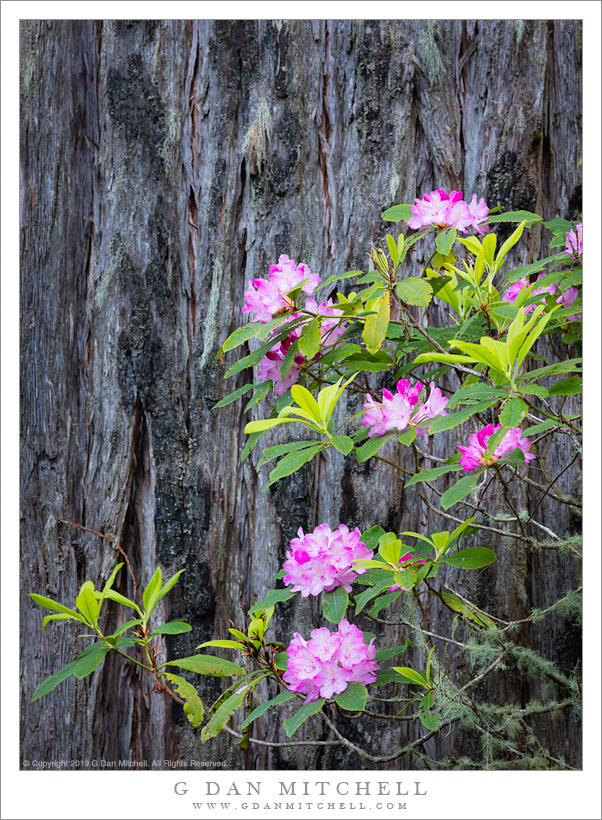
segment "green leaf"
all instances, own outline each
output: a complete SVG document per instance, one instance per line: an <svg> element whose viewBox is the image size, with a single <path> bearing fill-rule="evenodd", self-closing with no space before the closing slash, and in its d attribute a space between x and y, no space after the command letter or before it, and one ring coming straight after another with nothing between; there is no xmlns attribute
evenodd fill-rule
<svg viewBox="0 0 602 820"><path fill-rule="evenodd" d="M107 592L112 588L113 584L118 573L125 563L123 562L117 564L108 580L105 585L98 601L99 612L106 597Z"/></svg>
<svg viewBox="0 0 602 820"><path fill-rule="evenodd" d="M451 565L451 566L463 569L475 569L487 566L493 563L497 557L495 552L489 548L481 547L471 547L459 551L452 555L448 555L443 559L444 563Z"/></svg>
<svg viewBox="0 0 602 820"><path fill-rule="evenodd" d="M417 473L404 483L406 488L414 484L424 481L433 481L440 477L440 476L450 472L458 471L462 469L459 465L453 464L455 465L443 465L443 466L421 471Z"/></svg>
<svg viewBox="0 0 602 820"><path fill-rule="evenodd" d="M443 599L450 608L460 613L466 618L473 621L481 626L485 626L489 628L494 628L495 624L493 620L479 610L473 605L460 599L458 596L452 593L442 592L441 595Z"/></svg>
<svg viewBox="0 0 602 820"><path fill-rule="evenodd" d="M44 596L34 593L29 593L30 596L34 602L43 607L52 611L63 613L70 616L79 622L86 623L85 619L81 614L58 603Z"/></svg>
<svg viewBox="0 0 602 820"><path fill-rule="evenodd" d="M430 731L435 731L439 728L440 722L439 716L430 711L430 704L432 701L432 693L428 693L425 697L422 698L419 704L419 717L421 722L426 729Z"/></svg>
<svg viewBox="0 0 602 820"><path fill-rule="evenodd" d="M407 446L409 446L416 438L417 432L415 426L410 425L403 431L398 435L398 442Z"/></svg>
<svg viewBox="0 0 602 820"><path fill-rule="evenodd" d="M447 411L454 409L459 404L466 404L471 401L488 400L499 400L503 399L507 396L507 392L479 382L474 384L468 384L464 383L460 389L450 398L446 406Z"/></svg>
<svg viewBox="0 0 602 820"><path fill-rule="evenodd" d="M528 411L527 405L525 403L522 399L516 398L505 403L499 416L499 421L503 427L507 429L507 430L518 426L526 415Z"/></svg>
<svg viewBox="0 0 602 820"><path fill-rule="evenodd" d="M502 456L497 463L501 465L502 464L507 464L515 466L522 466L525 462L525 456L523 452L520 448L515 448Z"/></svg>
<svg viewBox="0 0 602 820"><path fill-rule="evenodd" d="M367 689L362 683L356 682L351 682L343 692L339 694L335 694L334 699L339 707L348 711L364 711L367 699Z"/></svg>
<svg viewBox="0 0 602 820"><path fill-rule="evenodd" d="M270 392L273 386L273 382L271 380L267 380L258 386L253 385L253 394L247 403L244 409L244 413L248 412L250 408L257 404Z"/></svg>
<svg viewBox="0 0 602 820"><path fill-rule="evenodd" d="M443 256L447 256L450 252L456 238L456 227L449 227L444 230L437 232L435 243L438 252Z"/></svg>
<svg viewBox="0 0 602 820"><path fill-rule="evenodd" d="M140 614L140 610L136 604L132 601L126 597L112 589L107 592L105 597L116 602L133 609Z"/></svg>
<svg viewBox="0 0 602 820"><path fill-rule="evenodd" d="M157 602L163 598L163 597L175 586L181 575L187 570L183 569L178 571L169 579L168 579L155 596L151 602L151 608L154 608Z"/></svg>
<svg viewBox="0 0 602 820"><path fill-rule="evenodd" d="M73 661L58 672L45 679L36 689L30 702L33 703L49 693L54 689L62 682L75 673L77 662Z"/></svg>
<svg viewBox="0 0 602 820"><path fill-rule="evenodd" d="M103 642L98 642L91 645L76 658L75 667L74 671L76 678L81 679L91 674L100 664L111 649L110 645Z"/></svg>
<svg viewBox="0 0 602 820"><path fill-rule="evenodd" d="M387 370L396 363L388 352L381 350L371 356L366 350L349 356L346 361L342 362L340 366L351 369L354 371L360 371L377 372Z"/></svg>
<svg viewBox="0 0 602 820"><path fill-rule="evenodd" d="M582 391L582 378L578 376L573 376L555 384L549 388L549 395L567 395L580 394Z"/></svg>
<svg viewBox="0 0 602 820"><path fill-rule="evenodd" d="M559 424L555 419L547 419L543 422L530 427L523 431L522 435L525 437L530 437L555 427Z"/></svg>
<svg viewBox="0 0 602 820"><path fill-rule="evenodd" d="M208 646L225 648L229 648L239 650L246 650L246 646L242 643L236 641L225 639L217 639L204 642L194 648L198 649L203 648Z"/></svg>
<svg viewBox="0 0 602 820"><path fill-rule="evenodd" d="M362 333L362 338L369 353L374 354L378 352L386 336L390 318L390 296L388 290L379 298L366 303L367 310L374 310L374 313L366 317L364 329Z"/></svg>
<svg viewBox="0 0 602 820"><path fill-rule="evenodd" d="M446 510L453 506L469 494L473 488L481 472L477 470L465 476L458 481L445 491L441 497L441 506Z"/></svg>
<svg viewBox="0 0 602 820"><path fill-rule="evenodd" d="M270 332L283 323L283 317L280 315L268 323L258 322L251 322L237 329L231 334L227 338L220 349L220 353L225 353L239 346L261 332L263 332L263 339Z"/></svg>
<svg viewBox="0 0 602 820"><path fill-rule="evenodd" d="M253 615L258 610L262 609L264 610L274 606L278 603L286 601L294 597L296 594L289 589L273 589L268 591L263 600L253 605L248 612L249 616Z"/></svg>
<svg viewBox="0 0 602 820"><path fill-rule="evenodd" d="M155 628L151 634L152 636L162 634L174 635L189 632L192 630L191 625L182 621L172 621L161 625Z"/></svg>
<svg viewBox="0 0 602 820"><path fill-rule="evenodd" d="M393 237L389 234L386 234L386 240L387 244L391 258L395 266L397 266L399 262L399 251L396 243Z"/></svg>
<svg viewBox="0 0 602 820"><path fill-rule="evenodd" d="M581 357L579 357L539 368L519 376L519 379L524 380L530 380L542 378L542 377L556 373L580 372L580 367L583 361Z"/></svg>
<svg viewBox="0 0 602 820"><path fill-rule="evenodd" d="M542 221L542 217L529 211L522 210L518 211L513 211L489 216L487 222L490 224L501 222L514 222L518 223L525 221L528 226L533 223Z"/></svg>
<svg viewBox="0 0 602 820"><path fill-rule="evenodd" d="M307 463L311 461L317 453L323 449L324 445L323 442L304 449L291 452L279 461L269 474L269 482L265 485L264 490L280 479L294 473Z"/></svg>
<svg viewBox="0 0 602 820"><path fill-rule="evenodd" d="M349 454L353 450L354 446L353 440L349 436L341 435L336 435L338 436L333 436L330 440L333 446L339 451L345 455Z"/></svg>
<svg viewBox="0 0 602 820"><path fill-rule="evenodd" d="M306 440L302 441L290 442L273 446L264 450L263 455L256 467L260 467L271 461L291 451L303 449L312 446L316 446L316 442Z"/></svg>
<svg viewBox="0 0 602 820"><path fill-rule="evenodd" d="M321 340L321 326L319 318L316 318L306 323L299 339L299 350L310 362L320 350Z"/></svg>
<svg viewBox="0 0 602 820"><path fill-rule="evenodd" d="M164 676L175 684L177 694L186 702L183 707L184 711L193 727L197 728L202 724L204 716L204 707L200 697L195 687L183 678L172 673L166 673Z"/></svg>
<svg viewBox="0 0 602 820"><path fill-rule="evenodd" d="M319 422L321 421L321 412L318 403L311 392L301 385L296 384L291 387L291 395L298 405L301 408L312 417L314 421Z"/></svg>
<svg viewBox="0 0 602 820"><path fill-rule="evenodd" d="M212 410L218 409L227 405L235 401L247 392L253 388L253 384L248 383L227 395L213 406Z"/></svg>
<svg viewBox="0 0 602 820"><path fill-rule="evenodd" d="M83 584L77 597L76 602L76 606L89 623L93 624L97 624L100 606L94 594L94 588L92 582L88 581Z"/></svg>
<svg viewBox="0 0 602 820"><path fill-rule="evenodd" d="M245 434L263 432L284 423L289 423L293 420L289 418L270 418L251 422L250 422L245 426L244 431Z"/></svg>
<svg viewBox="0 0 602 820"><path fill-rule="evenodd" d="M60 614L53 614L55 615L50 615L43 618L42 627L42 631L44 631L46 627L49 622L67 620L76 620L72 615Z"/></svg>
<svg viewBox="0 0 602 820"><path fill-rule="evenodd" d="M487 399L465 407L463 410L453 413L435 417L430 424L429 429L431 434L447 430L452 429L465 422L474 415L483 411L493 406L497 403L497 399Z"/></svg>
<svg viewBox="0 0 602 820"><path fill-rule="evenodd" d="M268 709L286 702L296 697L296 693L289 691L283 691L278 695L271 699L261 704L252 711L245 719L242 725L241 729L244 729L258 718L264 714Z"/></svg>
<svg viewBox="0 0 602 820"><path fill-rule="evenodd" d="M107 637L118 637L131 628L138 625L140 625L144 622L140 619L132 619L134 620L129 620L120 625L114 633L110 636L104 636Z"/></svg>
<svg viewBox="0 0 602 820"><path fill-rule="evenodd" d="M143 606L147 614L151 612L153 608L151 605L156 593L158 593L162 584L162 572L159 566L155 571L143 593L143 599L142 597Z"/></svg>
<svg viewBox="0 0 602 820"><path fill-rule="evenodd" d="M324 617L330 622L334 624L339 624L345 614L349 601L349 597L344 587L340 586L331 591L323 594L322 605Z"/></svg>
<svg viewBox="0 0 602 820"><path fill-rule="evenodd" d="M361 593L355 596L355 614L358 615L369 601L376 597L386 589L393 585L393 578L389 573L389 577L380 581L373 586L370 586Z"/></svg>
<svg viewBox="0 0 602 820"><path fill-rule="evenodd" d="M407 221L412 217L412 212L408 204L399 204L386 209L381 215L381 219L392 222Z"/></svg>
<svg viewBox="0 0 602 820"><path fill-rule="evenodd" d="M416 644L410 640L406 640L405 644L382 649L376 652L375 660L380 663L385 662L405 652L410 646L416 646Z"/></svg>
<svg viewBox="0 0 602 820"><path fill-rule="evenodd" d="M171 665L182 669L200 674L218 677L235 676L240 676L244 674L244 670L239 665L217 657L203 654L168 661L166 665Z"/></svg>
<svg viewBox="0 0 602 820"><path fill-rule="evenodd" d="M288 738L292 737L300 726L311 716L320 712L325 702L325 698L319 698L318 700L308 703L303 706L290 718L284 721L283 726L284 724L285 733Z"/></svg>
<svg viewBox="0 0 602 820"><path fill-rule="evenodd" d="M248 693L252 689L254 681L245 681L235 690L233 694L224 701L214 713L207 724L203 728L201 734L201 742L203 743L217 735L221 731L232 716L243 704L244 700Z"/></svg>
<svg viewBox="0 0 602 820"><path fill-rule="evenodd" d="M358 463L363 463L378 452L385 442L386 441L391 438L391 434L383 436L375 436L367 440L363 445L356 449L356 456Z"/></svg>
<svg viewBox="0 0 602 820"><path fill-rule="evenodd" d="M377 598L370 609L369 614L375 617L384 609L394 602L402 594L401 590L395 590L397 591L390 592Z"/></svg>
<svg viewBox="0 0 602 820"><path fill-rule="evenodd" d="M409 277L399 282L396 286L397 292L401 300L410 305L427 307L432 297L432 288L427 280L416 277Z"/></svg>
<svg viewBox="0 0 602 820"><path fill-rule="evenodd" d="M383 528L379 525L375 525L370 528L361 534L361 540L369 550L375 550L380 538L385 532Z"/></svg>
<svg viewBox="0 0 602 820"><path fill-rule="evenodd" d="M286 652L280 652L276 657L275 662L276 668L280 671L285 671L287 668L287 662L288 658Z"/></svg>
<svg viewBox="0 0 602 820"><path fill-rule="evenodd" d="M407 678L414 683L416 683L426 688L430 688L428 682L422 673L418 672L418 671L408 667L392 667L395 671Z"/></svg>
<svg viewBox="0 0 602 820"><path fill-rule="evenodd" d="M315 291L321 289L341 280L357 276L362 276L364 273L364 271L357 270L353 270L342 274L334 274L330 276L325 280L319 284Z"/></svg>

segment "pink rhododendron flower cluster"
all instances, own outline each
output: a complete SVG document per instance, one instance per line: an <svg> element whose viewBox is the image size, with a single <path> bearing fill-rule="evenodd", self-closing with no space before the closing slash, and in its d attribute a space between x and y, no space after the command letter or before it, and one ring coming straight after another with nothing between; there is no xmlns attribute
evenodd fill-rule
<svg viewBox="0 0 602 820"><path fill-rule="evenodd" d="M249 282L249 287L245 292L245 303L241 310L242 314L248 312L256 314L255 321L268 322L282 309L290 309L292 305L286 294L298 286L303 280L307 279L302 288L303 293L311 295L322 280L318 274L312 273L308 266L303 263L298 265L285 254L279 256L278 265L271 265L269 269L269 279L256 278Z"/></svg>
<svg viewBox="0 0 602 820"><path fill-rule="evenodd" d="M281 395L291 386L298 381L301 366L306 362L306 358L300 353L296 355L285 377L281 377L281 365L292 344L300 337L304 322L293 329L290 335L280 342L276 343L260 361L258 375L260 380L271 379L274 383L274 391L276 395ZM347 323L340 320L345 315L342 310L335 307L331 299L320 304L313 299L306 299L305 308L313 313L328 317L322 320L320 330L322 347L334 346L347 327ZM306 314L297 313L289 315L286 321L303 318ZM313 317L307 315L306 320L311 321ZM318 359L320 354L313 358Z"/></svg>
<svg viewBox="0 0 602 820"><path fill-rule="evenodd" d="M408 425L415 425L417 434L421 435L428 432L429 425L422 422L439 415L447 415L445 408L448 401L442 394L440 389L435 387L434 382L430 382L430 393L426 402L420 403L420 395L423 389L423 384L419 380L412 389L408 380L402 379L397 384L397 391L394 395L388 389L383 389L383 399L382 403L375 402L371 395L367 394L367 402L362 407L366 411L361 424L371 427L368 437L381 436L392 430L404 431Z"/></svg>
<svg viewBox="0 0 602 820"><path fill-rule="evenodd" d="M513 428L508 431L496 447L492 456L486 453L489 438L501 429L501 425L489 424L476 433L469 436L469 446L457 446L462 455L459 461L460 465L467 471L472 471L481 466L490 466L507 453L518 448L524 453L525 464L537 457L530 452L531 442L526 438L522 438L522 432L520 428Z"/></svg>
<svg viewBox="0 0 602 820"><path fill-rule="evenodd" d="M332 531L327 523L322 523L312 533L304 534L302 527L298 531L298 538L291 539L291 550L286 553L287 559L283 565L286 573L283 579L286 585L293 585L293 591L300 591L302 596L317 595L323 591L331 591L339 586L343 586L347 592L351 592L351 584L359 574L363 574L366 570L360 567L353 567L353 561L360 559L364 560L373 558L373 551L367 548L360 538L360 530L356 527L352 532L342 523L337 530Z"/></svg>
<svg viewBox="0 0 602 820"><path fill-rule="evenodd" d="M338 627L338 631L332 633L325 627L312 630L310 640L307 641L297 632L287 649L287 669L282 676L291 691L306 694L305 702L313 701L321 697L327 699L343 692L352 681L367 684L377 681L375 671L380 668L375 660L376 650L371 639L369 644L365 644L363 632L343 618Z"/></svg>
<svg viewBox="0 0 602 820"><path fill-rule="evenodd" d="M488 231L487 220L489 209L482 197L477 204L477 197L474 193L470 203L465 202L462 198L462 192L452 191L448 194L441 188L424 195L422 201L416 198L414 206L409 206L413 216L406 222L410 228L417 229L431 225L434 225L441 228L451 226L463 233L467 232L468 227L473 227L478 233L482 234Z"/></svg>
<svg viewBox="0 0 602 820"><path fill-rule="evenodd" d="M569 255L574 259L578 257L581 257L583 248L582 243L582 223L576 225L576 231L569 231L566 236L566 244L564 253Z"/></svg>
<svg viewBox="0 0 602 820"><path fill-rule="evenodd" d="M428 558L420 558L418 554L407 553L401 557L399 561L399 567L400 571L411 569L417 572L423 564L427 562ZM390 592L400 589L405 592L405 588L396 584L389 587Z"/></svg>
<svg viewBox="0 0 602 820"><path fill-rule="evenodd" d="M528 277L524 277L511 285L502 293L501 300L513 303L525 285L530 285ZM578 292L577 287L571 286L558 297L556 301L562 308L570 308L577 298ZM548 293L555 296L556 290L555 284L550 285L532 290L530 295L536 295ZM525 314L530 314L535 308L535 302L524 307ZM577 315L572 315L567 318L571 321L579 319ZM537 277L538 280L547 274L543 273ZM545 301L545 297L541 301Z"/></svg>

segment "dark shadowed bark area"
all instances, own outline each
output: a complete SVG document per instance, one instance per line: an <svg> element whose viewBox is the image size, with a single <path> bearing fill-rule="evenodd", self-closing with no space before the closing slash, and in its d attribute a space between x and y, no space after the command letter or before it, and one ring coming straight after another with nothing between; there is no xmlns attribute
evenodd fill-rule
<svg viewBox="0 0 602 820"><path fill-rule="evenodd" d="M70 678L47 697L29 706L36 685L71 660L81 642L71 624L54 624L41 633L41 612L26 595L34 590L71 606L84 579L103 584L119 557L110 542L59 522L76 522L116 538L144 583L158 564L167 575L186 567L179 585L164 601L165 618L186 617L194 630L168 644L182 656L210 637L226 637L229 619L242 625L248 607L272 587L290 537L322 522L414 530L445 525L383 464L361 464L333 452L262 493L268 469L256 467L261 448L241 464L245 421L265 415L261 404L245 417L241 401L212 413L218 399L253 378L250 370L226 382L217 352L226 335L239 325L245 285L284 252L324 276L366 266L365 252L385 239L381 210L441 186L484 195L489 205L575 218L581 210L581 30L576 21L141 21L24 21L21 28L22 503L22 758L30 759L222 760L230 768L361 768L366 762L339 750L253 747L245 754L225 733L204 745L177 705L151 690L153 682L111 655L97 673L81 681ZM579 585L572 561L552 549L535 551L489 535L479 543L499 550L497 565L453 582L490 611L507 620L521 618ZM539 625L527 624L520 639L570 674L580 655L580 635L566 618L555 616ZM571 718L543 716L539 735L552 754L580 766L580 732ZM528 703L540 687L522 673L494 672L480 694L497 702ZM421 731L412 724L366 726L351 736L372 752L386 751ZM317 624L318 605L305 601L282 606L276 622L282 641ZM427 743L430 758L479 756L479 734L457 731ZM580 521L548 497L537 510L538 520L561 534L580 530ZM510 261L520 265L544 250L537 228ZM253 736L268 740L286 740L278 719L257 721ZM426 615L434 631L450 634L451 615L432 602ZM552 475L566 467L568 449L562 438L547 453ZM446 458L458 442L455 430L423 444ZM579 495L580 472L574 464L559 480L563 492ZM299 730L299 738L327 738L316 717ZM209 704L225 684L204 677L200 690ZM531 510L540 494L522 485L519 505ZM452 673L460 684L472 673L449 653ZM392 769L420 765L408 756L388 764ZM446 314L434 306L428 320L440 324ZM124 570L116 589L133 592Z"/></svg>

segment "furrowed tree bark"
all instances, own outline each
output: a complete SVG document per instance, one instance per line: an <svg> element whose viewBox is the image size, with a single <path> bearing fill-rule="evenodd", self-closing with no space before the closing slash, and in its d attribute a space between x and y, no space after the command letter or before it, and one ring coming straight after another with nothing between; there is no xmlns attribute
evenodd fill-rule
<svg viewBox="0 0 602 820"><path fill-rule="evenodd" d="M228 768L372 768L364 760L338 749L252 747L244 754L225 733L204 746L176 704L151 691L153 682L111 655L91 678L66 681L48 697L29 705L37 684L71 660L81 641L69 624L52 625L41 635L41 612L26 595L34 590L70 605L86 578L102 585L120 557L110 542L59 522L73 521L116 538L144 584L157 564L167 575L185 567L181 582L163 602L165 618L186 617L194 631L169 641L170 653L191 654L200 641L226 636L230 619L242 626L247 608L271 587L291 537L322 522L400 529L448 528L386 464L362 464L333 452L262 493L268 469L257 467L261 447L241 464L246 416L241 400L213 413L212 407L222 396L254 378L249 370L225 382L223 375L234 354L215 360L223 339L241 323L240 307L248 278L262 276L282 252L326 275L364 267L370 246L384 243L383 209L441 186L480 194L493 206L575 218L581 210L581 29L578 21L23 21L21 30L22 572L22 759L146 760L149 768L162 768L164 759L224 761ZM449 571L450 582L502 619L521 618L579 585L573 562L552 550L534 551L486 536L478 543L498 549L498 564L467 579ZM520 638L570 674L579 662L580 635L568 619L555 615L543 624L526 627ZM580 766L581 734L571 718L542 716L539 736L552 754ZM482 693L496 702L526 702L541 693L530 677L493 672ZM408 722L393 728L368 725L351 736L374 754L420 736ZM426 751L432 758L480 756L479 735L459 732L429 740ZM276 621L280 635L310 631L320 613L317 603L284 606ZM537 520L561 534L581 528L568 509L547 498L537 511ZM545 249L543 232L535 230L508 263L523 264ZM427 619L433 631L449 635L451 614L430 602ZM454 433L434 436L423 445L441 458L456 450ZM277 720L257 721L253 735L265 740L286 740ZM553 474L567 464L567 445L561 437L547 456ZM559 480L563 493L579 494L580 471L574 464ZM327 738L316 717L299 730L299 738ZM205 677L199 689L206 704L224 687ZM523 487L522 508L533 510L540 494ZM408 755L386 766L415 768L421 764ZM131 583L123 570L116 589L131 595ZM445 320L445 311L434 306L427 317L435 324ZM472 672L464 666L455 672L461 686ZM249 418L264 416L259 404Z"/></svg>

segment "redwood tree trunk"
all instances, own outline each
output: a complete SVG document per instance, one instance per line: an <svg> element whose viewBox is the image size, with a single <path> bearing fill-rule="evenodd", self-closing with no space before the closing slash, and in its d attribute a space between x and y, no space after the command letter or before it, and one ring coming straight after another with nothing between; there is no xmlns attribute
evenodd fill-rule
<svg viewBox="0 0 602 820"><path fill-rule="evenodd" d="M105 581L119 556L109 542L59 522L76 522L116 538L145 582L157 564L168 574L185 567L181 582L165 601L165 616L189 618L194 632L171 640L179 654L189 654L200 641L226 636L229 618L242 625L247 608L272 586L290 537L323 521L414 530L441 524L384 464L359 465L337 453L260 492L268 474L256 454L240 463L246 419L241 401L213 413L212 406L225 394L253 378L249 370L227 383L216 350L238 324L247 279L263 275L281 252L303 261L323 276L365 266L369 246L382 243L388 226L379 217L384 208L440 186L485 196L488 204L574 218L580 210L581 107L581 29L578 21L23 21L21 31L22 497L22 759L50 759L225 760L228 768L360 768L366 763L346 753L253 747L245 755L226 734L203 746L178 707L150 690L153 683L110 656L100 671L80 682L70 678L46 698L28 705L36 685L71 659L79 640L69 624L52 625L41 634L41 614L26 595L34 590L71 605L83 580ZM548 605L578 583L572 563L553 550L531 551L488 539L500 553L499 565L460 587L505 620ZM556 615L542 627L527 628L521 638L569 673L575 666L581 640L569 621ZM542 716L540 736L553 754L579 766L581 737L573 721L562 716L554 723ZM495 701L527 702L539 689L527 676L494 673L484 694ZM479 756L479 736L458 732L429 742L427 753L433 758ZM309 629L319 610L306 602L285 607L277 623L282 636ZM401 726L358 730L357 739L373 751L390 748L416 730ZM578 531L580 524L547 498L538 519L560 532ZM544 249L539 231L510 261L520 265ZM256 737L285 740L275 720L256 723ZM455 449L455 436L445 433L429 444L437 456ZM450 631L449 615L433 606L428 616L436 631ZM574 466L560 479L565 492L578 493L580 474ZM567 463L562 442L547 456L552 470ZM203 678L203 699L210 703L221 687ZM313 718L298 735L318 738L320 722ZM421 766L415 758L401 758L391 768ZM133 591L124 571L118 589ZM434 307L430 320L442 321L445 313ZM470 669L458 669L457 681L467 680ZM521 506L534 505L526 492Z"/></svg>

